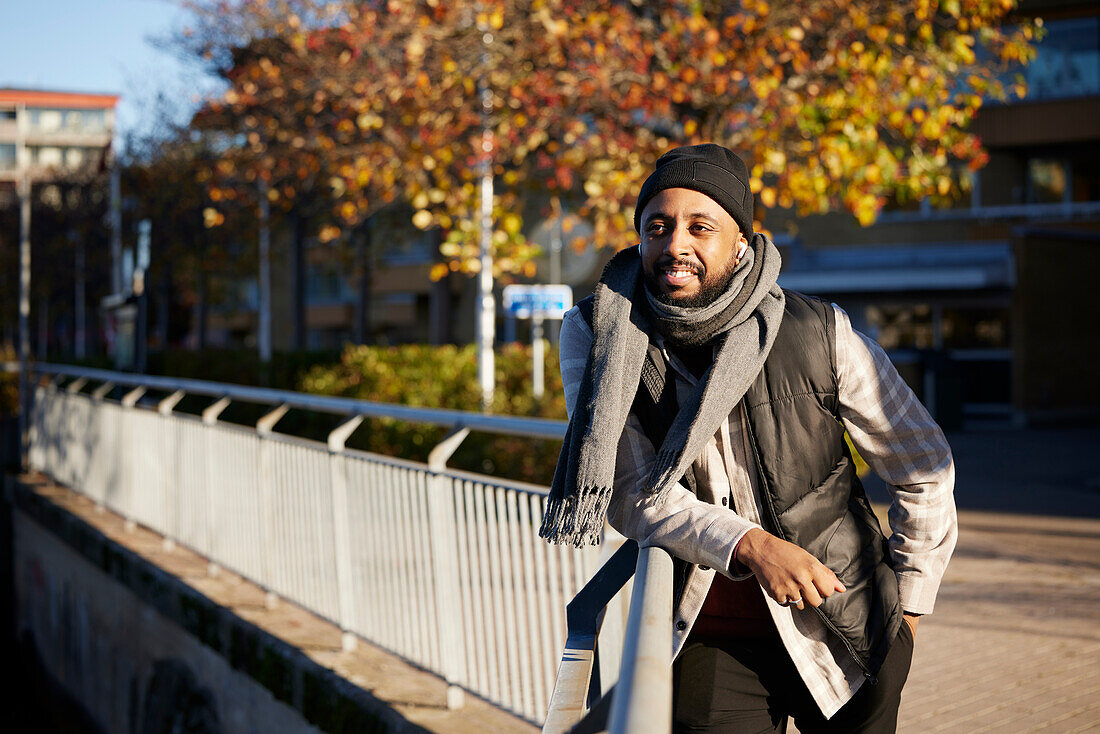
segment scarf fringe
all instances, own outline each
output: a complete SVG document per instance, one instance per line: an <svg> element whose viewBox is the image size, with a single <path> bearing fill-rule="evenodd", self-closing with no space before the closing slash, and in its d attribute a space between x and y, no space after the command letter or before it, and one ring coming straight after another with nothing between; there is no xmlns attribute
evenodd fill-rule
<svg viewBox="0 0 1100 734"><path fill-rule="evenodd" d="M612 487L585 486L575 493L562 497L552 495L548 498L545 513L538 535L553 544L571 544L578 548L588 545L598 545L601 541L607 510L612 493Z"/></svg>
<svg viewBox="0 0 1100 734"><path fill-rule="evenodd" d="M681 478L683 472L677 473L683 450L681 446L671 448L663 446L657 453L655 463L650 473L648 481L648 491L653 494L655 503L659 505L667 498L673 484Z"/></svg>

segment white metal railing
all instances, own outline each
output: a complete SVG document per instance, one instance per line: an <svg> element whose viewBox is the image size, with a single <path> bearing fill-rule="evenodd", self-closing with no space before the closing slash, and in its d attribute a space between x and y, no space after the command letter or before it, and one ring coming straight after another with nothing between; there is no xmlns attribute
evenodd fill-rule
<svg viewBox="0 0 1100 734"><path fill-rule="evenodd" d="M598 568L597 548L579 550L546 544L537 537L546 499L546 488L448 469L445 462L470 429L541 438L561 438L566 427L563 422L412 408L215 383L38 364L32 368L35 381L29 426L29 464L106 507L208 557L213 567L229 568L266 588L272 601L283 596L340 625L349 648L359 636L442 675L449 682L448 705L459 706L465 688L536 723L543 721L566 633L565 604ZM382 416L452 427L451 435L433 451L428 465L347 449L343 444L365 417ZM341 414L348 418L321 443L273 432L274 425L291 407ZM220 422L219 415L234 399L273 406L254 428ZM186 393L213 399L200 416L177 413L173 408ZM116 387L124 391L120 400L108 399ZM165 394L156 400L148 398L149 390Z"/></svg>

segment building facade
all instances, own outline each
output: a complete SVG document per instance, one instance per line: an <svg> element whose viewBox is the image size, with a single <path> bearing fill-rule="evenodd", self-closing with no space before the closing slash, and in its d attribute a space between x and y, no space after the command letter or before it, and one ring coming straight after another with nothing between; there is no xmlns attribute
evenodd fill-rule
<svg viewBox="0 0 1100 734"><path fill-rule="evenodd" d="M0 181L17 181L25 166L34 181L43 181L102 166L104 154L109 148L114 132L115 110L119 97L114 95L0 88Z"/></svg>
<svg viewBox="0 0 1100 734"><path fill-rule="evenodd" d="M989 154L989 164L972 175L969 196L941 209L926 201L905 209L888 207L873 226L862 229L849 216L838 214L797 219L784 212L769 213L768 226L795 234L777 237L786 255L781 284L832 299L848 311L856 327L879 339L922 398L946 425L993 423L1015 424L1100 416L1100 392L1093 378L1100 340L1095 335L1098 309L1089 284L1100 262L1100 9L1095 3L1024 0L1019 10L1043 18L1045 31L1032 64L1009 74L1022 73L1029 90L1024 100L986 103L973 127Z"/></svg>
<svg viewBox="0 0 1100 734"><path fill-rule="evenodd" d="M4 229L0 234L0 344L15 345L17 328L19 213L20 188L24 181L30 185L32 254L31 353L38 358L59 354L83 356L85 346L98 340L99 327L95 309L86 306L93 302L84 254L93 259L95 246L75 224L73 214L87 209L95 196L88 190L103 181L114 131L117 95L6 88L0 88L0 220Z"/></svg>

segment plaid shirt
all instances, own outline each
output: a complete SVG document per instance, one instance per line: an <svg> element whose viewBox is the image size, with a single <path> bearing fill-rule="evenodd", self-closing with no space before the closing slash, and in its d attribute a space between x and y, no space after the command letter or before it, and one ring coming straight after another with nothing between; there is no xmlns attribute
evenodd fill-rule
<svg viewBox="0 0 1100 734"><path fill-rule="evenodd" d="M937 591L958 534L953 494L954 466L944 434L899 375L877 342L853 330L847 315L836 305L836 355L841 419L859 453L892 490L889 543L899 583L901 609L923 615L932 612ZM679 654L706 597L716 571L740 580L730 572L735 546L749 529L762 526L763 509L758 473L749 456L745 411L739 402L693 465L697 480L697 495L678 484L659 508L641 487L655 459L655 449L632 414L619 441L614 492L607 519L615 529L644 546L659 546L693 565L674 619L674 657ZM808 688L826 717L831 717L858 689L865 679L840 640L831 635L814 612L779 605L761 590L780 636ZM560 336L560 363L568 411L571 415L594 336L576 307L565 315ZM681 404L696 381L675 355L665 350Z"/></svg>

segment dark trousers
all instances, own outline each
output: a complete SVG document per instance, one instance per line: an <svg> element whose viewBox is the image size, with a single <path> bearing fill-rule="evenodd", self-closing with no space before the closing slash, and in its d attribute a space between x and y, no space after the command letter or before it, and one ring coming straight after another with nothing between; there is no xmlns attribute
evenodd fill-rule
<svg viewBox="0 0 1100 734"><path fill-rule="evenodd" d="M853 697L828 721L823 717L778 636L763 638L690 639L673 667L674 733L679 734L702 732L709 734L781 734L786 731L787 716L793 717L801 734L892 734L896 729L901 692L909 671L913 649L913 635L904 622L878 674L876 685L866 681Z"/></svg>

